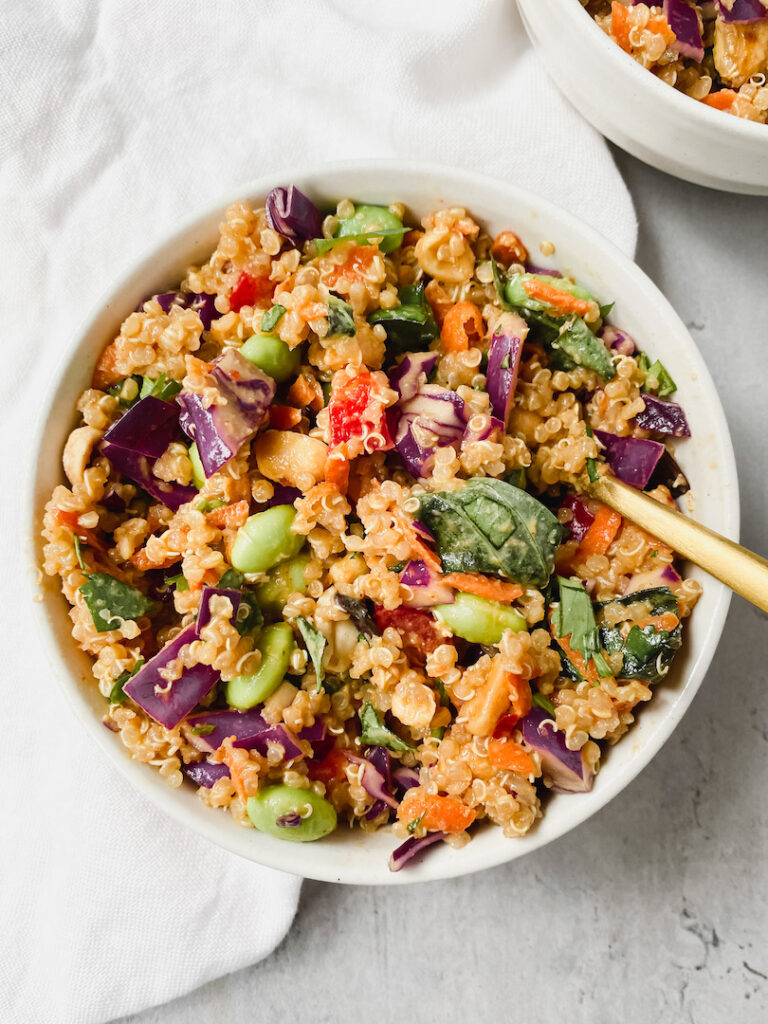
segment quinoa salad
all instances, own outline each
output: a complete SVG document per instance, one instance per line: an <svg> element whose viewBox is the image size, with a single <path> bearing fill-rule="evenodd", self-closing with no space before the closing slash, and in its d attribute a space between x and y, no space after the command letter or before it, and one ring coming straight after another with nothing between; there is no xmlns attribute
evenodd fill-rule
<svg viewBox="0 0 768 1024"><path fill-rule="evenodd" d="M620 739L668 672L701 587L681 577L672 549L585 494L583 483L609 473L670 505L689 488L671 446L691 433L668 370L624 331L609 324L610 305L555 269L538 267L512 229L492 237L464 208L439 209L418 221L398 202L386 207L343 199L328 213L292 186L272 190L261 207L238 201L226 211L217 247L203 266L190 268L177 290L151 295L128 317L100 355L62 455L68 485L57 485L44 511L44 572L60 578L76 644L92 658L93 681L104 698L104 725L172 786L193 785L203 803L247 826L287 841L318 841L344 826L393 832L393 871L433 844L464 845L485 821L511 839L526 834L544 812L552 789L571 800L590 790L606 747ZM542 241L539 251L557 262L553 244Z"/></svg>
<svg viewBox="0 0 768 1024"><path fill-rule="evenodd" d="M628 0L579 0L599 26L630 56L661 79L692 98L741 118L764 124L768 121L768 0L664 0L663 4L655 5Z"/></svg>

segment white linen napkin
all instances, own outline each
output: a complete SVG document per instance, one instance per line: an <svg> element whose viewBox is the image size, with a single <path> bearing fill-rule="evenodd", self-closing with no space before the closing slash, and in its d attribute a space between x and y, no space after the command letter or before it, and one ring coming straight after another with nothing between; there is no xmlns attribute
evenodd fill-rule
<svg viewBox="0 0 768 1024"><path fill-rule="evenodd" d="M479 170L522 184L566 206L632 253L636 229L632 204L603 141L556 92L532 54L511 0L390 0L386 3L163 0L49 0L44 4L5 0L0 15L0 258L3 271L3 372L0 379L4 484L0 515L4 550L0 583L4 624L2 778L4 793L0 848L0 1019L7 1024L87 1024L104 1021L165 1001L267 955L287 932L298 904L299 880L231 857L161 816L105 761L68 708L40 653L28 610L18 605L26 524L18 522L16 490L35 458L24 437L46 379L84 313L128 264L202 204L273 168L368 156L422 158Z"/></svg>

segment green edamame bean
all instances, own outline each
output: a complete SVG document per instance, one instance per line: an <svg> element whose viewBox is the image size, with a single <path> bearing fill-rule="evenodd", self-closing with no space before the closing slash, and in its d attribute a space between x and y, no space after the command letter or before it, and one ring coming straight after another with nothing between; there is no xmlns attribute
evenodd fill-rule
<svg viewBox="0 0 768 1024"><path fill-rule="evenodd" d="M291 626L284 621L265 627L257 645L262 657L258 670L253 675L240 675L226 683L226 701L232 707L243 711L254 707L268 698L281 684L289 667L291 655L295 645L294 635Z"/></svg>
<svg viewBox="0 0 768 1024"><path fill-rule="evenodd" d="M257 795L249 798L246 805L247 814L255 828L277 838L295 842L308 842L323 838L332 832L337 827L337 814L331 803L312 790L282 785L273 785L265 789Z"/></svg>
<svg viewBox="0 0 768 1024"><path fill-rule="evenodd" d="M300 347L291 348L279 338L268 334L258 333L249 338L240 349L240 353L279 383L285 381L298 372L301 362Z"/></svg>
<svg viewBox="0 0 768 1024"><path fill-rule="evenodd" d="M192 484L200 491L205 483L206 479L204 469L199 454L197 445L193 442L189 449L189 456L192 466Z"/></svg>
<svg viewBox="0 0 768 1024"><path fill-rule="evenodd" d="M336 234L338 238L366 233L373 233L377 230L388 231L394 230L401 231L403 227L402 221L384 207L373 205L358 205L353 216L340 221ZM402 243L402 234L384 237L378 246L383 253L390 253Z"/></svg>
<svg viewBox="0 0 768 1024"><path fill-rule="evenodd" d="M234 568L246 573L256 573L265 572L278 563L297 555L303 546L305 539L302 535L291 532L291 526L297 513L291 505L277 505L250 516L238 532L232 549L231 562Z"/></svg>
<svg viewBox="0 0 768 1024"><path fill-rule="evenodd" d="M258 605L266 612L278 615L282 613L284 606L291 594L295 592L306 593L308 584L305 577L306 567L310 559L309 554L303 554L280 564L270 574L270 578L256 588L255 595Z"/></svg>
<svg viewBox="0 0 768 1024"><path fill-rule="evenodd" d="M437 605L433 610L436 616L450 628L454 634L472 643L493 644L500 640L505 630L521 631L527 628L526 620L509 605L489 600L470 594L458 592L454 604Z"/></svg>

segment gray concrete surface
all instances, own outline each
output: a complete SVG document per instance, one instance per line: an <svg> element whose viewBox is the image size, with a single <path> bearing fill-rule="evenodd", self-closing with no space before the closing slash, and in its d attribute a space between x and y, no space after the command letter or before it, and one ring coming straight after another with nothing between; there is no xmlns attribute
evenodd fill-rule
<svg viewBox="0 0 768 1024"><path fill-rule="evenodd" d="M636 1024L764 1024L768 1019L768 632L765 615L734 598L723 639L705 683L682 724L649 768L612 804L574 832L536 854L481 875L392 891L306 883L294 927L280 948L263 963L221 979L173 1003L124 1020L127 1024L182 1024L195 1021L312 1024L356 1021L465 1023L471 1021L577 1022ZM737 454L743 506L742 539L749 546L768 554L768 406L765 389L768 360L767 201L712 192L676 181L619 153L616 158L635 198L640 221L639 263L659 284L684 319L705 356L721 394Z"/></svg>

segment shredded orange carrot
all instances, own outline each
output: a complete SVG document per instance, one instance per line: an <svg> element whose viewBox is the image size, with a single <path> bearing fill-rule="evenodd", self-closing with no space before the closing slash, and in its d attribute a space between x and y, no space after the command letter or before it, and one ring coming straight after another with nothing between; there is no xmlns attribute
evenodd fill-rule
<svg viewBox="0 0 768 1024"><path fill-rule="evenodd" d="M322 409L324 402L322 389L317 381L313 381L305 374L301 372L288 390L288 401L300 408L310 408L316 411Z"/></svg>
<svg viewBox="0 0 768 1024"><path fill-rule="evenodd" d="M349 485L350 463L345 450L346 445L339 445L329 450L325 470L325 480L342 494L346 494Z"/></svg>
<svg viewBox="0 0 768 1024"><path fill-rule="evenodd" d="M279 430L288 430L295 426L301 421L302 413L300 409L290 406L276 405L274 404L269 407L269 426Z"/></svg>
<svg viewBox="0 0 768 1024"><path fill-rule="evenodd" d="M496 236L492 245L491 254L496 261L507 267L514 263L524 264L528 261L529 255L525 246L517 235L511 231L503 231Z"/></svg>
<svg viewBox="0 0 768 1024"><path fill-rule="evenodd" d="M602 504L595 515L594 519L579 545L573 557L573 563L583 563L587 557L596 554L604 555L616 536L622 524L622 518L620 514Z"/></svg>
<svg viewBox="0 0 768 1024"><path fill-rule="evenodd" d="M665 612L658 616L650 615L631 624L638 626L641 630L648 626L652 626L659 630L670 632L676 628L680 620L673 612Z"/></svg>
<svg viewBox="0 0 768 1024"><path fill-rule="evenodd" d="M668 22L665 16L651 17L647 24L647 29L654 34L661 35L668 45L675 41L676 37L674 32Z"/></svg>
<svg viewBox="0 0 768 1024"><path fill-rule="evenodd" d="M296 312L304 321L308 322L328 315L328 309L323 303L317 302L306 302L297 308Z"/></svg>
<svg viewBox="0 0 768 1024"><path fill-rule="evenodd" d="M153 569L162 568L168 568L181 560L181 555L172 553L168 555L159 562L152 560L147 553L146 548L141 548L131 555L129 561L139 570L143 572Z"/></svg>
<svg viewBox="0 0 768 1024"><path fill-rule="evenodd" d="M236 760L233 755L234 751L233 746L236 736L226 738L216 752L217 758L229 768L231 779L238 796L245 803L248 798L245 789L243 777Z"/></svg>
<svg viewBox="0 0 768 1024"><path fill-rule="evenodd" d="M492 600L507 602L511 602L523 595L523 588L517 584L503 581L488 577L478 573L451 573L444 576L441 581L449 586L461 591Z"/></svg>
<svg viewBox="0 0 768 1024"><path fill-rule="evenodd" d="M249 512L249 504L247 500L241 500L241 501L225 506L220 507L207 513L206 518L210 524L221 529L238 529L246 522Z"/></svg>
<svg viewBox="0 0 768 1024"><path fill-rule="evenodd" d="M614 38L620 47L628 53L631 45L629 38L630 28L628 8L615 0L613 0L611 8L611 31Z"/></svg>
<svg viewBox="0 0 768 1024"><path fill-rule="evenodd" d="M411 547L417 558L425 562L428 567L434 571L440 573L442 568L439 556L427 546L425 542L419 537L412 524L400 509L393 509L392 514L395 523L398 527L406 540L410 543Z"/></svg>
<svg viewBox="0 0 768 1024"><path fill-rule="evenodd" d="M703 99L704 103L716 109L725 111L730 109L737 97L737 93L733 90L728 89L724 89L717 92L711 93Z"/></svg>
<svg viewBox="0 0 768 1024"><path fill-rule="evenodd" d="M108 549L107 544L92 529L83 527L78 524L78 518L80 513L73 511L67 511L57 508L53 511L53 515L59 524L72 531L73 535L77 535L82 540L90 547L102 553L106 553Z"/></svg>
<svg viewBox="0 0 768 1024"><path fill-rule="evenodd" d="M509 739L490 739L487 747L489 759L492 765L501 770L510 770L523 775L537 774L535 762L521 745Z"/></svg>
<svg viewBox="0 0 768 1024"><path fill-rule="evenodd" d="M466 301L455 303L446 314L441 328L441 342L445 352L455 352L466 351L470 347L478 347L485 334L485 325L479 309L474 303Z"/></svg>
<svg viewBox="0 0 768 1024"><path fill-rule="evenodd" d="M575 297L568 292L554 287L546 282L531 278L523 281L523 286L527 294L532 298L546 303L560 313L565 314L573 313L580 316L586 315L592 310L593 304L586 300Z"/></svg>
<svg viewBox="0 0 768 1024"><path fill-rule="evenodd" d="M421 824L428 830L457 834L468 828L476 818L476 812L458 799L426 793L417 786L408 790L398 808L397 813L399 821L408 822L421 818Z"/></svg>
<svg viewBox="0 0 768 1024"><path fill-rule="evenodd" d="M354 281L364 280L367 275L373 260L379 251L377 245L353 245L344 263L340 264L332 264L323 275L323 282L330 287L336 284L341 277Z"/></svg>
<svg viewBox="0 0 768 1024"><path fill-rule="evenodd" d="M517 673L508 672L508 678L511 700L512 712L523 719L530 711L532 706L532 696L530 683Z"/></svg>
<svg viewBox="0 0 768 1024"><path fill-rule="evenodd" d="M426 286L424 294L431 308L438 326L442 327L446 315L453 304L444 287L437 280L430 280Z"/></svg>

